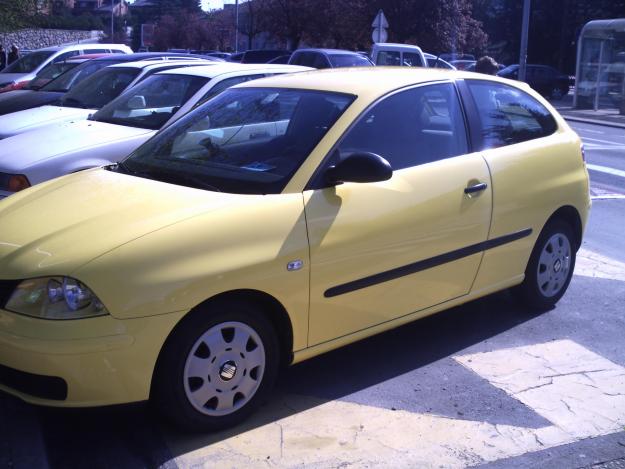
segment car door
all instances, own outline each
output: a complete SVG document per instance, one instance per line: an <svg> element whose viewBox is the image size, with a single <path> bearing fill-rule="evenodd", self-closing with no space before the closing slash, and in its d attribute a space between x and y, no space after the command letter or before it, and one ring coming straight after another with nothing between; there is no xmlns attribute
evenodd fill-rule
<svg viewBox="0 0 625 469"><path fill-rule="evenodd" d="M475 277L481 258L480 244L487 239L492 205L489 171L483 157L469 152L462 110L454 84L448 82L415 87L387 96L363 113L355 124L344 136L304 193L305 208L310 246L311 282L309 345L314 345L410 314L468 293ZM387 159L395 172L390 180L376 183L348 183L327 187L323 181L323 170L352 153L373 152Z"/></svg>

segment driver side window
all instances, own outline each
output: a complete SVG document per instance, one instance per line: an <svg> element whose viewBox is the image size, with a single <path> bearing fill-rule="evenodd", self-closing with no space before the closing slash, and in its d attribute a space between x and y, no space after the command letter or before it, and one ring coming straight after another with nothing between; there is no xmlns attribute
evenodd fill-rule
<svg viewBox="0 0 625 469"><path fill-rule="evenodd" d="M395 171L468 153L468 147L463 115L454 85L448 83L423 86L396 93L384 99L365 112L355 126L348 132L339 145L340 158L359 152L369 152L377 154L386 159Z"/></svg>

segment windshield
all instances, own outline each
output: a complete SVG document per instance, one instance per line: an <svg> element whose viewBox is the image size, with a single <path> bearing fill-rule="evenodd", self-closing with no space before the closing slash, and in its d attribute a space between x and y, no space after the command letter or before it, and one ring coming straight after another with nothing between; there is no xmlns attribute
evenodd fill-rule
<svg viewBox="0 0 625 469"><path fill-rule="evenodd" d="M330 54L329 59L331 63L333 68L346 67L367 66L371 66L372 64L368 59L363 56L358 55L336 54Z"/></svg>
<svg viewBox="0 0 625 469"><path fill-rule="evenodd" d="M2 73L31 73L37 68L49 57L54 54L54 51L37 51L28 54L20 58L2 70Z"/></svg>
<svg viewBox="0 0 625 469"><path fill-rule="evenodd" d="M96 60L85 62L74 68L69 72L62 75L47 84L46 86L42 87L42 91L65 92L96 72L105 67L117 63L117 62L108 60L106 61L101 61Z"/></svg>
<svg viewBox="0 0 625 469"><path fill-rule="evenodd" d="M144 144L122 163L119 170L140 176L199 188L233 193L252 194L280 193L291 177L353 100L354 96L336 93L306 90L251 88L236 88L227 90L190 113Z"/></svg>
<svg viewBox="0 0 625 469"><path fill-rule="evenodd" d="M44 67L36 76L24 89L37 90L48 83L52 80L69 70L76 67L79 64L75 62L59 62L55 63L52 63Z"/></svg>
<svg viewBox="0 0 625 469"><path fill-rule="evenodd" d="M136 77L140 73L140 69L136 68L118 68L116 67L103 69L98 72L74 87L58 101L59 106L68 107L73 107L89 109L99 109L120 95Z"/></svg>
<svg viewBox="0 0 625 469"><path fill-rule="evenodd" d="M127 126L143 128L155 130L159 129L207 82L209 78L177 74L157 74L149 77L92 116L92 120Z"/></svg>

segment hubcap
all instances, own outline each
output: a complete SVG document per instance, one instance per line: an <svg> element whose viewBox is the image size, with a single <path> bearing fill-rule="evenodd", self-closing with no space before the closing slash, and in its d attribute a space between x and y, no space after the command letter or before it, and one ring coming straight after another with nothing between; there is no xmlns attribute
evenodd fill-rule
<svg viewBox="0 0 625 469"><path fill-rule="evenodd" d="M566 282L570 271L571 251L570 243L567 237L561 233L557 233L550 237L544 246L539 259L537 270L537 278L538 286L542 294L546 297L552 297L560 293Z"/></svg>
<svg viewBox="0 0 625 469"><path fill-rule="evenodd" d="M211 416L223 416L234 412L247 404L257 391L261 383L265 367L265 350L262 342L256 331L246 324L239 322L226 322L217 325L204 332L194 344L186 360L183 377L185 393L190 403L201 413Z"/></svg>

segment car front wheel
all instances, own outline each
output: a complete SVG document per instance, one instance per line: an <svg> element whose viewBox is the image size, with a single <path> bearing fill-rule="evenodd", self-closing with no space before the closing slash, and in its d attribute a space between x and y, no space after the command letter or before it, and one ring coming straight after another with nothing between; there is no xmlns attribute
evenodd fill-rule
<svg viewBox="0 0 625 469"><path fill-rule="evenodd" d="M564 294L570 282L575 265L576 255L573 233L570 225L560 220L554 220L546 225L539 236L531 254L525 273L525 281L516 288L515 292L527 305L542 310L546 310L552 308Z"/></svg>
<svg viewBox="0 0 625 469"><path fill-rule="evenodd" d="M244 302L228 302L206 310L195 311L181 323L163 349L156 372L152 399L161 412L178 426L194 431L211 431L233 426L246 418L263 399L274 383L278 368L278 344L273 327L260 312Z"/></svg>

